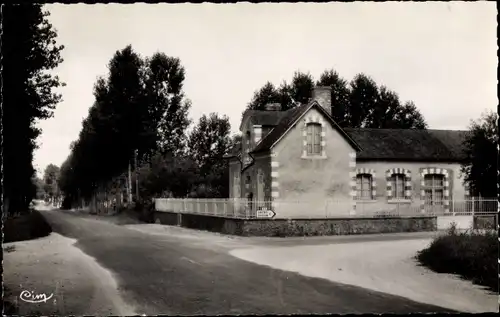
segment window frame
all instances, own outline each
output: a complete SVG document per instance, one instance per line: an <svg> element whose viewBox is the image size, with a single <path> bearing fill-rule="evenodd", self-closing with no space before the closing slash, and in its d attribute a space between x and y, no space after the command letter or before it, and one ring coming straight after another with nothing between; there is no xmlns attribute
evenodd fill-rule
<svg viewBox="0 0 500 317"><path fill-rule="evenodd" d="M302 120L303 124L301 128L302 136L303 136L302 141L303 142L301 159L327 159L326 150L326 140L325 142L326 129L325 131L326 124L322 116L311 113Z"/></svg>
<svg viewBox="0 0 500 317"><path fill-rule="evenodd" d="M390 204L398 204L405 203L410 204L413 200L412 193L413 195L412 173L410 170L403 168L396 167L387 170L385 175L386 187L387 202ZM401 183L398 179L399 177L403 179ZM397 191L399 191L400 197L397 192ZM397 185L400 184L401 188Z"/></svg>
<svg viewBox="0 0 500 317"><path fill-rule="evenodd" d="M405 184L406 178L405 174L401 173L393 173L390 178L392 190L392 199L395 200L404 200L406 199L405 190ZM398 178L402 179L401 180L400 183L398 183ZM398 191L400 191L399 194L401 195L398 195Z"/></svg>
<svg viewBox="0 0 500 317"><path fill-rule="evenodd" d="M425 194L423 198L426 206L444 206L445 194L444 196L445 190L445 183L446 179L445 175L434 173L429 173L425 175L423 180L424 182L423 190ZM441 199L435 199L436 193L440 193ZM427 199L427 193L430 192L431 200ZM436 181L438 178L440 184L436 185ZM430 177L430 185L426 183Z"/></svg>
<svg viewBox="0 0 500 317"><path fill-rule="evenodd" d="M322 153L322 148L321 143L322 139L321 137L322 127L320 123L314 122L308 122L306 125L306 135L307 133L306 139L307 143L306 146L306 152L307 156L320 156Z"/></svg>
<svg viewBox="0 0 500 317"><path fill-rule="evenodd" d="M373 193L373 175L369 173L357 173L356 178L356 200L359 201L372 201L374 200ZM364 189L363 187L365 178L367 180L368 188L369 189ZM364 198L363 193L367 191L368 191L368 196Z"/></svg>

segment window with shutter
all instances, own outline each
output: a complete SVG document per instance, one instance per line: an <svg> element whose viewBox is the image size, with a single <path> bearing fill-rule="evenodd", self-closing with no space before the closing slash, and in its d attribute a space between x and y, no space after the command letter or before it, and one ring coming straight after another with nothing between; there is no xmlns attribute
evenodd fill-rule
<svg viewBox="0 0 500 317"><path fill-rule="evenodd" d="M307 151L307 155L321 155L322 150L321 147L321 133L322 129L321 124L317 123L309 123L306 125L307 137L306 135Z"/></svg>
<svg viewBox="0 0 500 317"><path fill-rule="evenodd" d="M357 193L356 198L358 200L371 200L373 199L372 192L372 176L369 174L358 174L356 178Z"/></svg>

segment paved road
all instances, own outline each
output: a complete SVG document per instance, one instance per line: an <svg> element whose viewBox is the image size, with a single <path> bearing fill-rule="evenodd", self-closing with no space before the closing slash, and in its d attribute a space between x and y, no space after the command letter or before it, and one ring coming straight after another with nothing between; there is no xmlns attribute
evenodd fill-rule
<svg viewBox="0 0 500 317"><path fill-rule="evenodd" d="M161 314L189 315L200 314L212 315L219 314L283 314L306 313L400 313L423 312L451 312L446 309L419 303L403 298L352 286L335 283L321 279L305 277L295 273L282 271L240 260L217 248L204 248L191 243L189 239L149 234L107 222L68 212L54 211L41 211L56 232L79 241L75 245L97 260L99 264L113 272L117 279L121 297L128 303L134 306L137 313L150 315Z"/></svg>

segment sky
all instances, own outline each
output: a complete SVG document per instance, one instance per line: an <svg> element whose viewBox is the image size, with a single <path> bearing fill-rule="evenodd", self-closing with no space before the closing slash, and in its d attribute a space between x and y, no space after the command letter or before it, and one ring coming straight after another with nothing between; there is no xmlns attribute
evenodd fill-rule
<svg viewBox="0 0 500 317"><path fill-rule="evenodd" d="M57 42L65 46L62 55L64 61L54 72L67 86L58 90L64 98L54 111L54 117L39 123L43 131L38 141L40 147L35 153L34 165L40 172L49 164L61 165L70 152L70 143L78 138L82 122L93 103L93 86L99 76L107 76L107 64L115 52L130 44L143 58L159 51L180 59L186 71L184 93L193 102L189 117L196 122L201 115L215 112L229 116L233 133L237 132L242 113L255 91L268 81L278 85L284 80L290 81L295 71L310 72L316 80L325 69L333 69L349 81L358 73L364 73L399 94L401 101L413 100L432 129L467 129L471 119L477 119L486 110L495 110L497 106L497 65L496 2L476 2L424 2L418 3L386 2L259 4L242 3L232 4L77 4L73 5L51 4L44 7L51 13L49 20L58 33Z"/></svg>

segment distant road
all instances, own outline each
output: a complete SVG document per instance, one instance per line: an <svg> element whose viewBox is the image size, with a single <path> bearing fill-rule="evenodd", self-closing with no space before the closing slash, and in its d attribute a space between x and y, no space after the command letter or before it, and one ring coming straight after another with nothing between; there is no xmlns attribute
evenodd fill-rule
<svg viewBox="0 0 500 317"><path fill-rule="evenodd" d="M198 314L214 315L219 314L281 314L312 313L393 313L432 312L451 312L446 309L419 303L400 297L372 291L358 287L334 283L325 280L305 277L298 274L282 271L240 260L217 248L202 247L186 238L161 235L152 235L76 213L69 212L42 210L42 214L46 217L55 232L78 240L77 247L96 259L98 263L112 272L117 280L122 299L134 307L137 313L150 315L161 314L189 315Z"/></svg>

